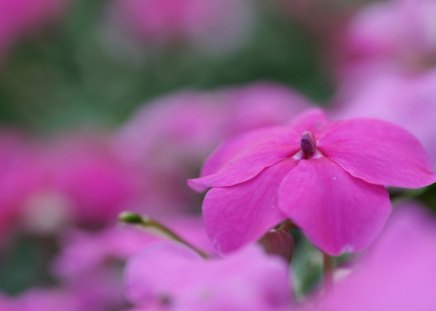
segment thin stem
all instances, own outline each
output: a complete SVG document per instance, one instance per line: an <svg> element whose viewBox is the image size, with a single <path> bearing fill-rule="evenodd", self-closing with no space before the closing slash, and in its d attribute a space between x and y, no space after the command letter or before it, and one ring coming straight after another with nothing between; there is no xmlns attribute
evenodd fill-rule
<svg viewBox="0 0 436 311"><path fill-rule="evenodd" d="M324 286L327 290L327 288L331 288L333 285L333 279L334 265L334 261L332 257L324 253L323 254L323 270L324 282Z"/></svg>
<svg viewBox="0 0 436 311"><path fill-rule="evenodd" d="M145 216L141 216L137 214L128 212L123 212L119 217L122 222L136 225L149 230L156 231L161 234L170 239L178 242L188 247L202 257L206 259L208 258L208 255L203 251L196 247L176 233L163 224L157 221Z"/></svg>

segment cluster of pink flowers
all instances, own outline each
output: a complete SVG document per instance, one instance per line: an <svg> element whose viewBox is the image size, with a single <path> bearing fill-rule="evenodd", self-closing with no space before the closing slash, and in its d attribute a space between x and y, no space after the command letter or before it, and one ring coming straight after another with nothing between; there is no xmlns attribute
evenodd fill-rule
<svg viewBox="0 0 436 311"><path fill-rule="evenodd" d="M366 310L430 310L436 307L434 296L435 222L432 216L413 204L398 206L392 213L392 204L386 187L423 188L436 182L435 167L434 110L436 103L433 63L432 18L434 4L430 1L399 0L372 5L344 18L340 44L332 52L341 63L336 65L338 92L328 113L334 121L329 121L324 112L314 108L298 116L299 111L293 111L291 121L274 126L248 131L222 143L209 157L202 167L199 178L189 179L188 184L196 191L208 190L204 198L202 210L205 229L218 254L205 259L186 247L175 244L155 244L130 260L126 270L126 285L127 297L137 310L297 310L301 311ZM332 282L314 292L302 302L286 294L292 291L288 261L292 250L283 258L267 255L255 243L260 241L266 250L283 255L286 247L294 247L288 228L298 229L325 255L360 254L345 267L337 267ZM280 240L262 239L265 235L280 233ZM257 269L250 270L254 262ZM263 280L263 273L270 275ZM195 122L203 122L200 116Z"/></svg>
<svg viewBox="0 0 436 311"><path fill-rule="evenodd" d="M7 130L1 138L0 158L4 169L0 177L3 195L0 208L3 249L8 249L7 241L21 230L44 236L56 235L59 249L51 264L51 272L58 285L32 288L16 297L3 296L0 305L8 310L51 311L65 305L73 311L89 308L99 311L122 308L129 303L137 310L314 310L338 310L338 301L344 301L344 295L351 298L345 304L355 309L352 297L364 300L377 294L373 289L377 274L386 269L388 258L402 257L403 226L413 234L418 262L422 260L421 270L429 271L432 258L430 239L435 233L417 211L398 212L387 229L383 229L392 210L386 186L417 188L433 184L436 180L426 150L412 134L389 122L364 118L330 122L323 112L299 94L279 85L262 83L240 88L223 89L212 92L185 91L158 99L137 112L132 120L113 133L104 133L65 135L45 141ZM322 253L334 255L365 250L381 233L382 237L373 250L354 264L348 277L336 282L337 289L324 295L321 291L304 304L294 300L288 267L294 244L286 226L298 228ZM161 242L162 238L131 228L114 226L118 214L126 209L154 216L189 242L188 246ZM399 280L376 285L392 287L392 297L410 288L409 281L436 286L424 272L413 277L403 273ZM187 191L186 179L195 174L199 164L220 142L232 136L211 154L201 169L201 177L189 180L190 187L201 191L210 188L203 201L203 221L196 215L199 198ZM407 86L411 97L403 97L405 106L422 92L430 93L430 76ZM342 98L355 98L356 104L345 106L352 111L359 108L360 89L344 94ZM404 257L393 269L412 271L413 257ZM120 264L128 260L124 290L120 278ZM377 308L385 302L380 297L361 304ZM203 249L209 258L200 257L196 249ZM336 109L331 115L346 114L343 109ZM430 295L422 304L434 305ZM279 257L265 253L261 245L270 253L283 255ZM252 245L267 234L260 245ZM397 306L393 298L386 303ZM403 80L386 80L395 84ZM411 305L405 298L404 306ZM421 253L431 257L423 259Z"/></svg>
<svg viewBox="0 0 436 311"><path fill-rule="evenodd" d="M333 70L338 89L329 107L323 110L297 92L279 84L264 82L209 91L183 90L154 99L135 112L132 118L115 130L64 134L45 139L14 130L0 129L0 259L20 236L28 234L48 240L54 244L48 268L52 284L35 284L14 296L0 292L0 311L110 311L114 310L147 311L258 311L436 310L436 219L416 202L392 202L390 188L419 189L436 184L436 62L436 2L421 0L391 0L364 7L353 15L347 11L339 27L328 28L342 40L325 54L337 61ZM168 48L180 43L202 50L215 51L233 48L242 43L253 17L249 0L113 0L111 4L110 20L134 37L152 46ZM18 35L58 15L65 2L46 0L33 4L22 1L0 0L0 50L12 44ZM302 252L304 242L311 246L317 260L324 259L324 280L303 298L292 293L299 285L293 256ZM300 9L318 7L318 1L289 1ZM333 263L332 257L342 256L341 260ZM117 223L119 218L132 226ZM207 192L203 197L195 192Z"/></svg>

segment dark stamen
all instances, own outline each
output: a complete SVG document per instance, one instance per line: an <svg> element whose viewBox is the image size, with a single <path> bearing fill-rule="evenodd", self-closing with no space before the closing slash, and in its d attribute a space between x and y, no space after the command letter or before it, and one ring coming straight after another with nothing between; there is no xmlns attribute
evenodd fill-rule
<svg viewBox="0 0 436 311"><path fill-rule="evenodd" d="M301 144L302 158L304 159L308 159L312 157L315 154L316 150L316 145L315 140L311 132L307 131L302 134L301 140Z"/></svg>

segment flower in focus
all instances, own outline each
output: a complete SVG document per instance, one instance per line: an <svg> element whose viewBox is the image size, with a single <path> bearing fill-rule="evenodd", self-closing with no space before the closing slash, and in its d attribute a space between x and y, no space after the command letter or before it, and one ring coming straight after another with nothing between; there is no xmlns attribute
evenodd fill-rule
<svg viewBox="0 0 436 311"><path fill-rule="evenodd" d="M371 119L353 119L345 121L329 122L322 111L315 109L299 116L288 126L263 128L241 135L221 145L208 159L203 166L200 178L188 180L189 185L196 190L201 191L211 188L206 195L203 204L203 213L206 229L212 241L221 252L230 252L258 239L268 230L287 219L295 223L318 248L331 255L360 250L367 246L381 230L391 211L391 204L385 186L412 188L424 187L436 181L426 152L417 139L401 128L388 122Z"/></svg>
<svg viewBox="0 0 436 311"><path fill-rule="evenodd" d="M372 310L376 311L389 310L403 311L416 310L436 310L436 298L434 294L436 289L436 242L436 232L434 219L423 210L416 207L408 206L396 209L391 219L375 245L356 265L351 273L344 279L338 282L335 287L320 303L316 310L331 311L344 311L348 310L363 311Z"/></svg>
<svg viewBox="0 0 436 311"><path fill-rule="evenodd" d="M242 45L246 40L252 27L253 11L252 4L246 0L213 0L209 1L197 0L116 0L112 9L116 21L129 33L150 45L157 47L182 43L202 51L211 52L232 50Z"/></svg>
<svg viewBox="0 0 436 311"><path fill-rule="evenodd" d="M233 310L238 311L261 310L289 310L291 299L287 264L278 257L266 255L260 248L252 246L225 259L217 259L205 260L189 249L181 245L173 243L159 243L147 248L140 254L130 260L126 269L126 294L133 305L139 309L154 306L158 307L162 305L164 310Z"/></svg>

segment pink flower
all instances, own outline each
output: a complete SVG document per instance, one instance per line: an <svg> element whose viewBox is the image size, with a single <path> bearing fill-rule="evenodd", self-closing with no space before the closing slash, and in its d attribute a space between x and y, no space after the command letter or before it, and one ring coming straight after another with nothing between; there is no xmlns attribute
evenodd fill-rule
<svg viewBox="0 0 436 311"><path fill-rule="evenodd" d="M436 20L436 5L435 1L419 0L390 0L372 4L358 13L350 23L344 35L342 50L338 51L341 63L340 67L344 80L354 79L355 75L373 74L385 70L400 72L413 73L430 67L436 63L436 34L435 30Z"/></svg>
<svg viewBox="0 0 436 311"><path fill-rule="evenodd" d="M271 228L288 218L299 227L315 245L328 254L337 255L346 251L359 251L368 245L379 233L390 213L391 205L385 186L413 188L427 186L435 181L426 152L419 142L409 133L393 124L372 119L354 119L346 121L329 122L320 110L312 110L296 118L289 126L273 127L249 132L225 143L214 152L204 164L200 178L189 180L190 187L199 191L212 188L206 195L203 204L203 215L207 232L215 245L222 252L230 252L258 239Z"/></svg>
<svg viewBox="0 0 436 311"><path fill-rule="evenodd" d="M107 302L113 302L113 295L121 296L116 288L112 288L111 296L105 296L106 292L111 285L106 278L105 283L101 280L95 281L98 279L95 274L91 274L80 286L74 287L66 287L59 285L55 287L37 287L29 289L17 295L6 297L0 299L0 311L56 311L60 310L67 311L81 311L85 310L102 311L110 310L113 308L121 307L121 305L111 304Z"/></svg>
<svg viewBox="0 0 436 311"><path fill-rule="evenodd" d="M94 134L88 135L63 136L61 141L51 141L52 148L48 153L51 175L51 189L63 196L72 210L73 218L80 223L89 224L104 224L116 222L117 216L122 210L129 208L135 201L139 187L139 175L120 159L112 149L110 137Z"/></svg>
<svg viewBox="0 0 436 311"><path fill-rule="evenodd" d="M259 248L254 246L243 250L226 259L205 260L192 251L181 245L169 243L161 243L147 248L140 254L129 261L126 270L126 292L129 299L138 309L150 310L146 307L155 306L155 310L160 310L159 306L166 310L191 310L214 311L227 310L242 311L261 310L259 311L289 310L291 299L291 291L288 276L289 272L286 262L277 257L268 256Z"/></svg>
<svg viewBox="0 0 436 311"><path fill-rule="evenodd" d="M59 289L41 289L33 289L29 290L22 294L18 297L10 298L10 302L11 310L18 311L54 311L60 308L67 311L79 311L79 305L72 295L66 291Z"/></svg>
<svg viewBox="0 0 436 311"><path fill-rule="evenodd" d="M162 46L180 43L184 43L196 49L212 52L216 50L222 51L231 50L240 46L247 38L251 29L253 14L252 4L246 0L211 0L207 1L197 0L116 0L112 9L117 22L130 33L149 44L153 46Z"/></svg>
<svg viewBox="0 0 436 311"><path fill-rule="evenodd" d="M2 243L12 229L16 229L17 221L23 211L24 206L36 190L42 186L43 182L43 169L38 160L41 152L36 143L22 134L13 130L1 129L0 132L0 237L0 243Z"/></svg>
<svg viewBox="0 0 436 311"><path fill-rule="evenodd" d="M399 207L393 214L391 219L375 245L356 265L350 275L336 284L334 289L325 297L316 310L329 311L365 311L369 310L373 311L392 310L398 311L421 310L436 310L436 299L435 295L436 287L436 244L436 232L434 219L423 210L413 207Z"/></svg>

